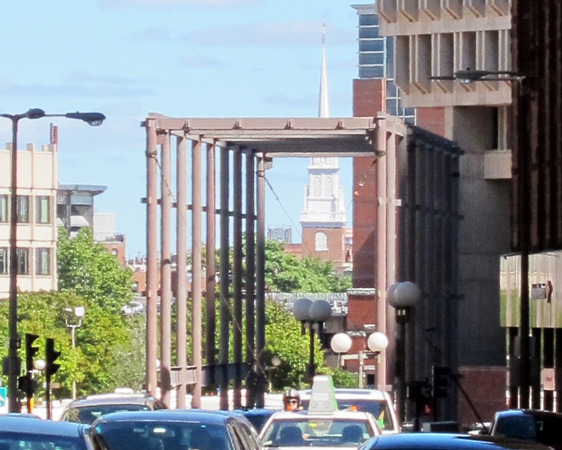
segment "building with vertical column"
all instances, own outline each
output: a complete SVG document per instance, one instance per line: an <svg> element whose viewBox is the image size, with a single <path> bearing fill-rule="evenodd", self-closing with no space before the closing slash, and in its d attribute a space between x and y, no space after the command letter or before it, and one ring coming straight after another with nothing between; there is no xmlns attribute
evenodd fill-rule
<svg viewBox="0 0 562 450"><path fill-rule="evenodd" d="M333 261L336 269L342 273L346 258L346 211L343 187L339 182L339 163L337 157L311 157L308 169L308 183L304 191L304 200L300 218L302 229L302 256L311 256L319 258L324 261ZM328 84L327 79L324 31L323 29L319 112L319 118L329 118Z"/></svg>
<svg viewBox="0 0 562 450"><path fill-rule="evenodd" d="M434 2L385 0L376 3L380 35L394 38L394 80L400 90L404 106L417 109L417 119L430 108L430 112L419 125L455 142L463 150L458 171L459 184L458 275L459 296L451 300L457 326L455 336L447 336L456 347L453 352L455 359L450 362L453 372L463 374L463 387L486 421L495 410L505 407L506 365L506 335L500 324L500 258L510 251L509 214L511 166L511 139L510 126L512 81L493 79L470 83L462 83L453 79L430 79L435 76L451 76L458 70L510 71L511 67L510 48L510 1L476 1ZM409 274L422 291L421 309L431 296L431 280L425 278L423 268L414 268ZM417 341L416 354L427 354L430 350L425 340L438 342L447 329L440 325ZM449 408L460 419L475 418L463 397L447 398ZM423 379L430 375L431 361L422 358L415 368L415 379ZM415 325L422 330L427 328L423 314L418 314Z"/></svg>
<svg viewBox="0 0 562 450"><path fill-rule="evenodd" d="M57 290L56 250L57 233L56 220L57 164L57 151L56 144L44 145L38 150L34 144L28 144L25 150L18 150L18 188L17 213L18 217L17 246L18 271L17 280L18 289L24 292ZM11 144L7 144L5 149L0 149L0 298L8 298L10 281L9 266L10 236L11 157Z"/></svg>

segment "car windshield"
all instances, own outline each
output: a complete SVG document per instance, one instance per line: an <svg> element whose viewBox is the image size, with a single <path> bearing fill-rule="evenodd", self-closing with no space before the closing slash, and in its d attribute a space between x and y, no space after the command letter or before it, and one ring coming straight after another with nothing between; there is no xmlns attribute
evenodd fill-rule
<svg viewBox="0 0 562 450"><path fill-rule="evenodd" d="M75 422L89 424L93 423L98 418L106 414L118 412L135 411L146 411L150 410L150 407L146 405L140 405L128 404L122 405L116 404L114 405L103 405L75 408L71 408L67 411L62 419L64 421Z"/></svg>
<svg viewBox="0 0 562 450"><path fill-rule="evenodd" d="M142 421L130 422L103 422L96 426L95 430L103 440L104 446L109 450L176 450L180 449L203 450L233 450L224 426L208 425L192 422L182 422L176 421L172 422Z"/></svg>
<svg viewBox="0 0 562 450"><path fill-rule="evenodd" d="M304 446L317 447L331 447L336 446L357 447L363 442L374 435L374 431L367 421L331 418L310 418L303 416L296 420L274 420L265 431L262 440L265 447L300 447Z"/></svg>
<svg viewBox="0 0 562 450"><path fill-rule="evenodd" d="M86 448L83 438L74 437L37 435L24 433L15 433L2 431L0 439L0 450L85 450Z"/></svg>
<svg viewBox="0 0 562 450"><path fill-rule="evenodd" d="M338 409L343 410L349 409L371 413L376 419L381 430L394 430L390 414L386 402L382 400L337 399ZM309 400L302 400L301 404L306 411L308 408Z"/></svg>

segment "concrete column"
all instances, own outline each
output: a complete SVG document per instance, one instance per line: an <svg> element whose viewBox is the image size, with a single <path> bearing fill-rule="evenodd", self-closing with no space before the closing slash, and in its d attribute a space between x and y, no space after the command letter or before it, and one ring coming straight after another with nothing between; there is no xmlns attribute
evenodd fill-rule
<svg viewBox="0 0 562 450"><path fill-rule="evenodd" d="M187 248L186 241L187 225L186 166L186 138L178 135L176 145L177 150L176 179L176 197L177 201L176 214L176 239L177 247L176 251L177 257L176 268L177 272L176 281L176 300L177 304L176 335L177 340L176 347L176 356L177 364L180 368L179 377L179 384L177 387L177 409L186 409L186 386L185 382L187 361L186 356L187 326L186 327L187 315L187 297L186 274Z"/></svg>
<svg viewBox="0 0 562 450"><path fill-rule="evenodd" d="M215 146L207 143L206 184L206 206L207 208L206 221L206 305L205 354L208 370L213 370L213 376L216 362L216 354L215 340L216 330L216 314L215 310L216 302L215 296L216 282L216 274L215 259L216 243L215 245L216 233L215 168Z"/></svg>
<svg viewBox="0 0 562 450"><path fill-rule="evenodd" d="M377 223L376 267L375 288L377 300L376 331L380 332L386 335L387 331L386 320L386 300L387 240L388 236L387 229L387 202L388 198L387 193L387 156L378 159L376 163L376 177L377 181L376 190L376 194L378 198L377 209L377 214L378 218ZM387 382L386 380L387 356L386 352L382 352L376 360L376 384L378 389L385 389ZM387 152L387 136L386 117L383 113L377 116L377 150Z"/></svg>
<svg viewBox="0 0 562 450"><path fill-rule="evenodd" d="M255 160L253 151L249 150L246 153L246 257L246 274L245 279L246 295L245 299L246 331L246 351L245 360L247 364L251 366L253 371L255 360L255 310L254 306L255 298ZM255 387L253 383L253 377L248 377L249 383L246 384L247 393L246 406L250 408L255 405Z"/></svg>
<svg viewBox="0 0 562 450"><path fill-rule="evenodd" d="M233 361L241 369L242 361L242 154L243 150L238 148L233 151L233 267L232 271L233 281L232 285L233 293ZM233 403L234 409L238 409L242 406L241 401L241 392L242 384L240 372L234 381L233 398Z"/></svg>
<svg viewBox="0 0 562 450"><path fill-rule="evenodd" d="M226 375L226 366L229 361L230 306L229 287L230 287L229 278L229 148L221 148L220 157L220 309L219 362L224 370L222 375ZM229 410L228 399L228 382L224 381L220 384L220 410Z"/></svg>
<svg viewBox="0 0 562 450"><path fill-rule="evenodd" d="M192 145L192 285L192 361L196 371L196 381L192 391L192 408L201 408L201 392L202 382L201 378L202 354L202 262L201 230L202 222L202 201L201 186L202 182L201 167L201 141L194 141Z"/></svg>
<svg viewBox="0 0 562 450"><path fill-rule="evenodd" d="M171 172L170 137L168 133L160 135L162 149L161 172L161 253L160 261L161 281L160 317L161 325L160 329L161 339L160 345L161 349L160 374L161 396L163 401L168 405L170 404L170 378L171 356L171 299L172 295L171 290Z"/></svg>
<svg viewBox="0 0 562 450"><path fill-rule="evenodd" d="M258 159L257 182L257 224L256 255L256 338L257 372L258 380L256 400L256 407L260 408L264 406L265 385L265 367L266 363L263 351L265 347L265 244L265 173L266 167L264 154Z"/></svg>
<svg viewBox="0 0 562 450"><path fill-rule="evenodd" d="M157 357L157 293L158 287L157 238L157 148L156 119L147 119L146 123L147 139L147 148L146 152L147 162L147 194L146 198L147 212L147 270L146 295L146 391L152 395L156 395L157 381L156 361Z"/></svg>

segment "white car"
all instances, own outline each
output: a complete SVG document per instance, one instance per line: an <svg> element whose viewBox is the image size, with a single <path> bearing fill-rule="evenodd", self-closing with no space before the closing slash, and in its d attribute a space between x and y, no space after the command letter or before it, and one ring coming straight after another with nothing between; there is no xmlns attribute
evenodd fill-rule
<svg viewBox="0 0 562 450"><path fill-rule="evenodd" d="M340 410L352 410L368 412L374 415L383 434L399 433L401 430L400 424L394 407L392 399L387 392L375 389L334 388L337 403ZM303 409L308 409L311 393L311 389L299 391L300 396Z"/></svg>
<svg viewBox="0 0 562 450"><path fill-rule="evenodd" d="M121 313L126 316L131 316L137 314L141 314L145 312L145 307L142 303L138 301L132 300L121 308Z"/></svg>
<svg viewBox="0 0 562 450"><path fill-rule="evenodd" d="M260 435L264 448L320 447L324 449L329 449L341 447L348 447L357 448L368 439L382 434L374 418L370 413L346 411L336 411L328 414L310 413L303 411L291 412L279 412L272 415L261 430Z"/></svg>
<svg viewBox="0 0 562 450"><path fill-rule="evenodd" d="M278 412L272 415L263 427L259 436L265 449L279 448L319 447L323 449L332 449L343 447L357 448L372 436L380 436L382 433L374 416L370 412L347 411L338 410L331 377L325 376L315 376L312 393L309 397L310 406L307 410Z"/></svg>

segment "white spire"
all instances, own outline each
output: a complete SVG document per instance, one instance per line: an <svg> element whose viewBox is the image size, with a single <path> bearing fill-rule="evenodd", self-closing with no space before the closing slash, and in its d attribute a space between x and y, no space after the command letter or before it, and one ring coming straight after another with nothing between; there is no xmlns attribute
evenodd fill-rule
<svg viewBox="0 0 562 450"><path fill-rule="evenodd" d="M325 31L326 25L324 22L322 30L322 50L321 69L320 92L319 117L322 118L328 118L329 116L328 84L327 75L326 65L325 48Z"/></svg>

